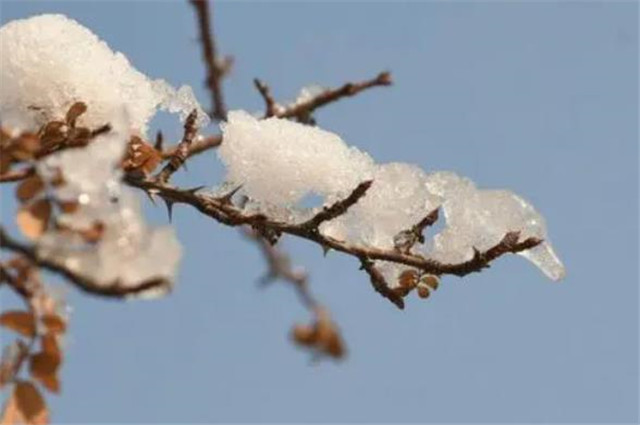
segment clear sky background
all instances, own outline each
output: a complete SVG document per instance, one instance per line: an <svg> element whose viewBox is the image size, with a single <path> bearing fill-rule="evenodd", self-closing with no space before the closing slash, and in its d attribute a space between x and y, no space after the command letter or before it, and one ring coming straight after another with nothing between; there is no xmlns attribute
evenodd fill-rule
<svg viewBox="0 0 640 425"><path fill-rule="evenodd" d="M259 290L256 283L265 266L257 249L232 230L202 217L186 207L177 207L173 218L186 252L175 292L164 300L124 303L88 298L70 288L68 298L73 307L61 396L50 398L56 422L320 422L638 422L638 6L637 2L435 2L219 3L214 12L220 50L236 57L234 71L224 85L229 107L259 110L263 105L251 82L255 76L269 82L279 100L291 99L306 84L336 85L392 70L395 86L377 89L322 110L317 116L320 125L369 153L379 161L409 161L429 170L453 170L474 179L481 187L509 188L531 200L547 218L552 241L569 271L563 283L550 283L535 267L516 255L499 260L488 271L462 279L446 277L441 288L427 302L411 297L403 313L376 294L354 260L332 252L325 260L317 246L287 239L283 242L298 263L308 268L314 293L332 310L349 345L350 355L344 362L311 364L307 353L295 349L286 338L291 324L309 318L287 284ZM0 2L1 22L45 12L65 13L89 27L114 48L125 53L137 68L153 77L192 85L203 103L208 104L193 12L186 2L8 2ZM219 183L224 173L214 153L210 152L194 161L177 181L194 185ZM2 222L10 224L14 207L10 188L2 188ZM161 119L156 123L176 138L180 128L173 119ZM166 222L165 210L147 206L155 222ZM3 307L16 302L4 291Z"/></svg>

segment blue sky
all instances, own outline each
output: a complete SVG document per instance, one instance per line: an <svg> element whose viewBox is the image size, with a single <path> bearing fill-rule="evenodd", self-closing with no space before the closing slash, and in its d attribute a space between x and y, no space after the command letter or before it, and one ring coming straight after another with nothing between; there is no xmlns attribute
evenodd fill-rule
<svg viewBox="0 0 640 425"><path fill-rule="evenodd" d="M569 271L563 283L551 283L527 261L515 256L502 259L486 272L463 279L445 278L440 290L427 301L411 298L402 313L374 292L355 260L333 253L324 259L317 246L288 239L283 242L298 263L309 268L314 293L332 310L349 344L350 354L346 362L311 364L307 355L288 344L287 333L291 323L308 319L289 287L280 283L261 290L255 283L265 268L257 249L232 230L202 217L185 207L177 207L173 219L186 252L175 293L163 300L122 303L88 298L69 289L68 298L73 307L61 396L50 398L56 422L357 422L638 422L638 6L637 2L375 2L292 3L288 2L223 2L215 8L219 49L235 56L236 66L224 86L229 106L254 111L263 107L251 81L256 76L268 81L278 99L291 99L307 83L334 85L392 70L396 85L340 102L317 114L318 123L379 160L413 162L428 170L453 170L474 179L480 186L511 189L531 200L547 219L552 240ZM1 22L45 12L65 13L89 27L114 48L125 53L137 68L153 77L193 86L202 102L207 102L193 13L184 2L20 2L3 0L0 4ZM191 185L218 183L224 173L214 153L199 157L176 181ZM10 225L14 208L10 188L2 187L2 222ZM179 126L167 117L156 120L167 134L178 136ZM166 223L165 211L148 206L152 221ZM3 307L16 301L3 292Z"/></svg>

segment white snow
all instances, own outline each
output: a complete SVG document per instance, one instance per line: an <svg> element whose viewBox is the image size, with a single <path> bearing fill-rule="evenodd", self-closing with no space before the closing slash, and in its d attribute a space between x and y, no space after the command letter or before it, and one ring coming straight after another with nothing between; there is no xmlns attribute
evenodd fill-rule
<svg viewBox="0 0 640 425"><path fill-rule="evenodd" d="M227 168L227 182L243 185L242 191L256 202L284 207L292 207L306 195L313 194L325 197L327 201L335 200L347 195L360 183L371 178L373 174L373 160L366 154L353 147L349 147L336 135L318 128L305 126L284 119L274 118L259 120L244 111L231 111L228 116L228 121L222 124L224 141L218 150L219 156Z"/></svg>
<svg viewBox="0 0 640 425"><path fill-rule="evenodd" d="M0 117L5 127L34 130L43 123L55 119L62 119L70 106L77 101L84 101L88 106L88 111L79 118L79 125L95 128L109 122L124 107L133 130L144 135L149 121L160 107L178 113L184 118L194 108L198 109L202 125L208 120L189 88L174 89L167 83L161 80L152 80L134 68L122 53L112 51L107 44L79 23L62 15L47 14L9 22L0 28Z"/></svg>
<svg viewBox="0 0 640 425"><path fill-rule="evenodd" d="M356 244L385 249L394 248L394 238L399 232L409 229L437 207L442 206L441 220L446 220L446 227L434 236L428 230L425 246L417 245L412 250L446 263L457 263L470 259L474 248L485 250L497 244L508 232L521 231L521 240L533 236L546 240L540 246L521 253L553 280L564 277L564 268L549 242L544 218L527 202L511 192L503 190L479 190L471 180L449 172L426 173L417 166L400 163L376 165L367 154L347 145L338 135L313 127L278 118L260 120L242 111L233 111L222 125L223 142L217 153L227 168L226 185L242 187L242 193L250 198L247 208L254 212L261 212L282 220L293 222L308 218L316 209L302 208L301 201L308 193L323 196L325 206L345 197L362 181L373 179L373 185L361 200L341 216L321 226L321 232L326 236ZM385 275L391 278L398 275L403 268L379 262Z"/></svg>

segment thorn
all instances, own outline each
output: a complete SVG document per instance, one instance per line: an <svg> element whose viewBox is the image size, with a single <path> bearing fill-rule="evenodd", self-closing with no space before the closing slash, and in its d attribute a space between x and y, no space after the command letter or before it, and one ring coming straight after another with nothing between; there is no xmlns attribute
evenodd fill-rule
<svg viewBox="0 0 640 425"><path fill-rule="evenodd" d="M154 147L157 151L161 152L163 149L163 145L164 139L162 131L158 131L156 137L156 139Z"/></svg>
<svg viewBox="0 0 640 425"><path fill-rule="evenodd" d="M322 245L323 255L325 258L331 250L331 248L325 245Z"/></svg>
<svg viewBox="0 0 640 425"><path fill-rule="evenodd" d="M219 201L225 204L227 204L231 203L231 200L234 195L242 188L241 184L226 194L216 199Z"/></svg>
<svg viewBox="0 0 640 425"><path fill-rule="evenodd" d="M172 201L167 200L163 198L167 210L169 221L170 223L172 220L172 210L174 202Z"/></svg>
<svg viewBox="0 0 640 425"><path fill-rule="evenodd" d="M205 187L204 185L203 185L188 189L185 189L182 191L193 195Z"/></svg>
<svg viewBox="0 0 640 425"><path fill-rule="evenodd" d="M148 190L144 190L144 192L147 196L148 198L154 206L157 206L156 199L154 198L154 194L150 191Z"/></svg>

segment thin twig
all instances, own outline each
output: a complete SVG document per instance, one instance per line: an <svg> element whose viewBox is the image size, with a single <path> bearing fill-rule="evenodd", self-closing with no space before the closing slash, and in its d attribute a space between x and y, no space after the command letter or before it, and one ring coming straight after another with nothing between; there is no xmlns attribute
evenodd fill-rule
<svg viewBox="0 0 640 425"><path fill-rule="evenodd" d="M321 107L339 100L345 97L350 97L370 88L380 86L388 86L392 84L391 74L388 72L383 72L371 79L354 83L347 83L336 89L329 89L322 92L304 102L294 104L277 113L276 116L283 118L295 118L302 122L309 122L310 114L315 110Z"/></svg>
<svg viewBox="0 0 640 425"><path fill-rule="evenodd" d="M227 112L223 97L222 84L222 80L224 76L228 71L231 65L231 60L227 58L221 60L217 55L217 49L212 21L212 10L209 6L209 0L190 0L190 4L194 7L197 16L200 40L202 45L202 55L207 71L206 84L212 96L212 115L215 119L222 120L226 119Z"/></svg>
<svg viewBox="0 0 640 425"><path fill-rule="evenodd" d="M255 77L254 84L257 89L261 95L265 103L265 118L271 117L276 115L276 102L271 93L271 91L268 85Z"/></svg>
<svg viewBox="0 0 640 425"><path fill-rule="evenodd" d="M381 272L375 267L374 262L363 256L359 257L361 264L361 268L367 272L370 277L371 283L375 291L390 301L400 309L404 309L404 301L401 295L391 289L388 282L385 279Z"/></svg>
<svg viewBox="0 0 640 425"><path fill-rule="evenodd" d="M166 183L174 172L176 172L184 163L188 157L191 145L197 133L196 121L197 117L197 111L194 109L188 116L184 124L184 134L181 142L180 142L170 158L168 162L155 178L160 182Z"/></svg>
<svg viewBox="0 0 640 425"><path fill-rule="evenodd" d="M301 225L302 227L306 227L310 229L316 229L323 223L331 220L345 213L348 209L359 201L366 193L374 181L370 180L361 183L353 190L347 198L336 202L330 206L323 209L313 217Z"/></svg>

